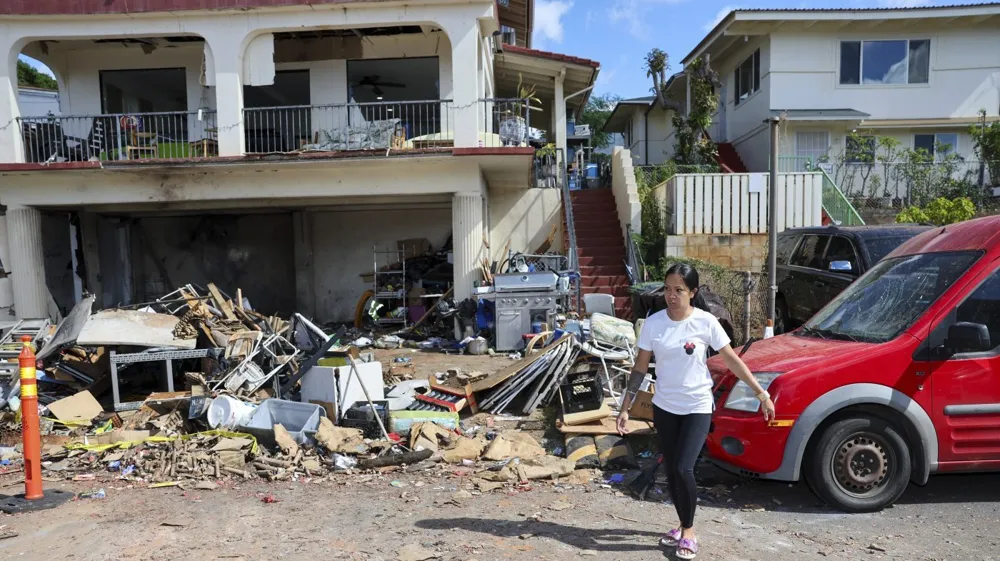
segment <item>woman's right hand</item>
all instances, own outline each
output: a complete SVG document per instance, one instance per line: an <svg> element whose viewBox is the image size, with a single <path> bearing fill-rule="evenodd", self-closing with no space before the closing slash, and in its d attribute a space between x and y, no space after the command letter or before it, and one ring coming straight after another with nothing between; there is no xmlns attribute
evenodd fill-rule
<svg viewBox="0 0 1000 561"><path fill-rule="evenodd" d="M623 436L628 433L628 429L627 424L629 420L629 416L627 411L622 411L617 418L617 425L616 425L619 435Z"/></svg>

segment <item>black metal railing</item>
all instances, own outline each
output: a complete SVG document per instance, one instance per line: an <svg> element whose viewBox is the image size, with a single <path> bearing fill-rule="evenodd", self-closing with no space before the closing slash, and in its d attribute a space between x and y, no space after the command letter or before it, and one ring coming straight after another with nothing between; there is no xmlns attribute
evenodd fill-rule
<svg viewBox="0 0 1000 561"><path fill-rule="evenodd" d="M301 151L346 151L450 147L454 145L454 127L456 122L452 100L429 100L423 101L357 103L254 108L244 108L244 127L246 138L246 153L283 153Z"/></svg>
<svg viewBox="0 0 1000 561"><path fill-rule="evenodd" d="M483 125L480 129L480 145L484 147L496 148L503 147L527 147L532 134L530 117L531 99L491 99L480 100L485 109L479 113L484 120Z"/></svg>
<svg viewBox="0 0 1000 561"><path fill-rule="evenodd" d="M22 117L18 119L24 143L25 161L29 163L97 160L101 161L211 157L218 156L217 142L216 113L213 109L193 111L67 116Z"/></svg>

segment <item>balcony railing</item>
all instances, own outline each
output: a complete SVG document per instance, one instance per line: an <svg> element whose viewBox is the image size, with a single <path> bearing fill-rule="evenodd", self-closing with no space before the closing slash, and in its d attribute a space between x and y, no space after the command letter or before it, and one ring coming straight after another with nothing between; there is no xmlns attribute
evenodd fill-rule
<svg viewBox="0 0 1000 561"><path fill-rule="evenodd" d="M216 132L216 111L200 110L199 111L115 114L84 116L63 116L23 117L18 119L24 142L25 161L33 163L96 160L103 161L211 157L218 156Z"/></svg>
<svg viewBox="0 0 1000 561"><path fill-rule="evenodd" d="M399 150L453 146L456 117L452 101L448 100L385 102L253 108L243 109L247 153L280 153L300 151L321 151L328 152L395 149Z"/></svg>

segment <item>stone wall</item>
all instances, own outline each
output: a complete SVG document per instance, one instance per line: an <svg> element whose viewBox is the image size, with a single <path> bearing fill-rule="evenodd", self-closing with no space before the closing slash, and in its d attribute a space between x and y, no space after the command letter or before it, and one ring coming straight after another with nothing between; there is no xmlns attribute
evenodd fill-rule
<svg viewBox="0 0 1000 561"><path fill-rule="evenodd" d="M666 256L696 259L734 270L747 271L759 271L763 269L767 252L768 236L764 234L750 234L746 235L702 235L666 236Z"/></svg>

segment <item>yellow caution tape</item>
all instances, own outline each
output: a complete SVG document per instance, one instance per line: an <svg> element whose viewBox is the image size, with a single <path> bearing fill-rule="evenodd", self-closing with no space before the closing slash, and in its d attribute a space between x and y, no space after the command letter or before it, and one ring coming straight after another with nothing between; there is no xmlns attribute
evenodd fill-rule
<svg viewBox="0 0 1000 561"><path fill-rule="evenodd" d="M126 449L145 442L160 443L173 442L179 438L182 440L188 440L199 437L206 437L219 436L227 438L242 438L251 440L251 453L256 454L259 448L256 438L252 435L244 433L239 433L220 430L211 430L202 432L170 437L160 436L153 436L143 439L132 441L123 441L107 444L91 444L73 443L63 446L67 449L72 450L103 451L115 448L121 448Z"/></svg>

